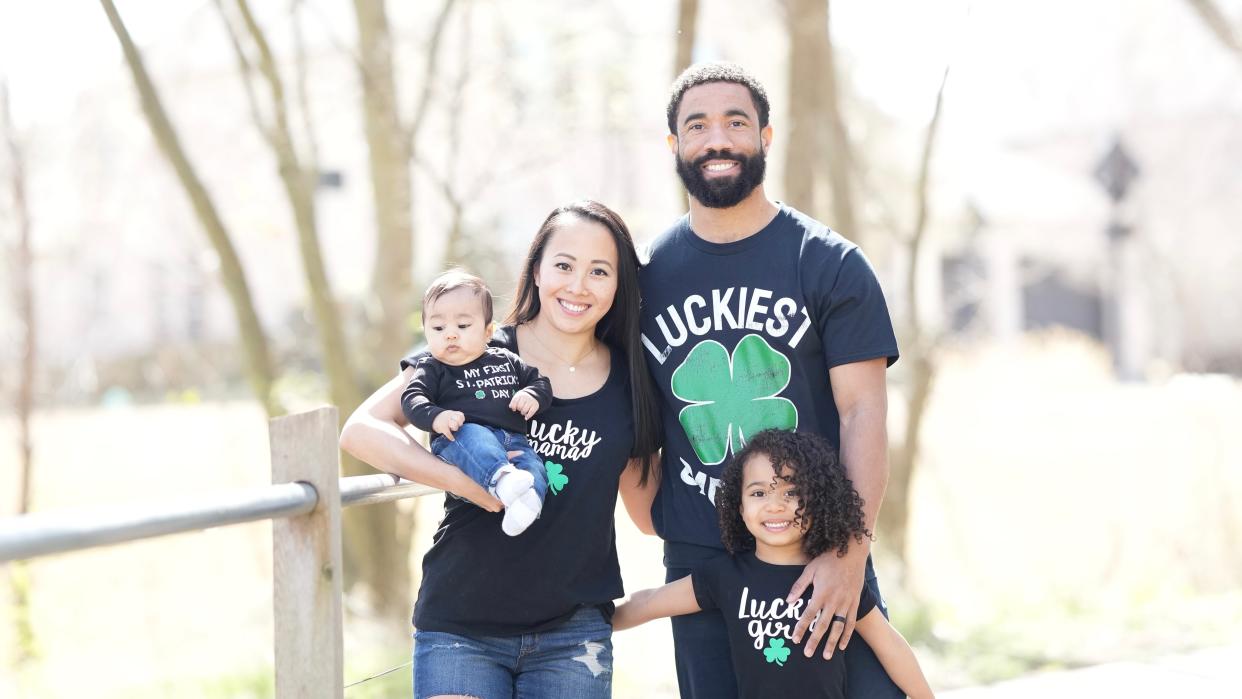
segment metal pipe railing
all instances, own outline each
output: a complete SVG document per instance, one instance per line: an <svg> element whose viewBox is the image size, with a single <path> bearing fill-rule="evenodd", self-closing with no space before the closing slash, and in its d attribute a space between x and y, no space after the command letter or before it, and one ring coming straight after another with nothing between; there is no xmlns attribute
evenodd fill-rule
<svg viewBox="0 0 1242 699"><path fill-rule="evenodd" d="M248 522L273 520L273 607L276 696L284 697L343 697L341 509L345 507L394 501L443 491L384 474L340 478L337 444L337 410L332 406L304 413L274 419L269 422L273 485L240 490L172 504L117 505L66 512L42 512L0 519L0 563Z"/></svg>
<svg viewBox="0 0 1242 699"><path fill-rule="evenodd" d="M31 513L23 516L0 519L0 563L43 556L216 527L305 514L313 510L319 501L317 493L311 484L299 482L259 487L171 505L138 507L115 506L68 512ZM436 488L414 483L386 473L340 478L341 507L381 503L443 492Z"/></svg>
<svg viewBox="0 0 1242 699"><path fill-rule="evenodd" d="M304 514L314 510L319 496L310 484L297 482L266 486L212 496L174 505L116 506L66 512L40 512L0 520L0 563L222 526Z"/></svg>

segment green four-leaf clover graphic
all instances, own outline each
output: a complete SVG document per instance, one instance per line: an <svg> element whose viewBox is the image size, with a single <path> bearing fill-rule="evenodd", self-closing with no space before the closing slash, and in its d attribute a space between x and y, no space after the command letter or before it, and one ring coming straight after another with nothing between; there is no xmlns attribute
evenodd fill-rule
<svg viewBox="0 0 1242 699"><path fill-rule="evenodd" d="M785 662L789 657L791 653L791 649L785 646L785 639L773 638L769 642L769 646L763 650L766 662L771 663L775 662L779 666L783 666Z"/></svg>
<svg viewBox="0 0 1242 699"><path fill-rule="evenodd" d="M554 495L559 493L567 484L569 480L569 476L563 473L563 466L548 460L544 465L546 472L549 489Z"/></svg>
<svg viewBox="0 0 1242 699"><path fill-rule="evenodd" d="M777 395L789 384L791 372L789 359L770 346L763 337L751 333L738 342L731 357L724 346L713 340L704 341L695 346L672 375L671 388L676 397L691 404L681 410L679 420L700 462L707 465L722 463L732 449L740 449L748 436L769 428L795 429L798 422L797 410L792 402Z"/></svg>

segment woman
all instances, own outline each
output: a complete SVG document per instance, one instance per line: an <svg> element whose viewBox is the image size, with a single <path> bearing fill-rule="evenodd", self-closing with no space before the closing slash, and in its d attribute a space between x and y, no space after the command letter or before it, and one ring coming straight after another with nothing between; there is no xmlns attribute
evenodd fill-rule
<svg viewBox="0 0 1242 699"><path fill-rule="evenodd" d="M501 504L461 471L434 458L407 433L399 398L410 378L412 356L401 361L402 373L372 395L348 420L341 436L341 448L379 469L447 491L444 519L423 562L423 579L414 613L415 635L414 692L415 697L609 697L611 693L611 601L623 595L612 522L618 490L639 528L650 532L650 505L658 479L652 472L659 441L658 403L647 373L639 337L638 261L629 232L619 216L598 202L585 201L556 209L545 219L528 251L511 312L492 343L512 350L552 381L554 404L531 421L530 438L547 471L549 490L541 517L516 539L504 535L499 524Z"/></svg>

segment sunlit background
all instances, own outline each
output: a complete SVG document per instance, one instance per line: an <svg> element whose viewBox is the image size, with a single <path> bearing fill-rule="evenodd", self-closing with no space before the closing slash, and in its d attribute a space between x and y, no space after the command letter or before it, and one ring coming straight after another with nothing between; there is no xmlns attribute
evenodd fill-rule
<svg viewBox="0 0 1242 699"><path fill-rule="evenodd" d="M775 145L768 161L767 193L821 219L862 245L882 278L904 354L889 374L892 478L877 537L877 566L896 626L911 640L935 688L968 696L1112 696L1179 696L1218 695L1242 676L1242 151L1242 0L1180 0L1003 2L848 0L602 0L595 2L468 0L115 0L94 3L53 0L0 6L0 515L158 502L270 482L266 418L331 402L347 412L395 371L397 358L416 342L422 285L449 264L464 264L487 278L506 306L526 244L552 207L588 196L615 208L644 243L686 210L664 139L667 86L688 60L735 60L761 78L771 98ZM247 697L272 693L271 543L269 524L222 529L0 566L0 696ZM441 501L429 496L347 522L346 683L409 662L408 614ZM675 697L670 633L664 622L615 636L617 697ZM617 530L627 590L662 583L659 541L641 536L620 511ZM408 694L408 668L346 689L349 698Z"/></svg>

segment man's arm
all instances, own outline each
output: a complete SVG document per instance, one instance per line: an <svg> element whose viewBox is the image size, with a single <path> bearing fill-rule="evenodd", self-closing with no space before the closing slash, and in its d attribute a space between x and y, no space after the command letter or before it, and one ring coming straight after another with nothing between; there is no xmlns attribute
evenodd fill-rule
<svg viewBox="0 0 1242 699"><path fill-rule="evenodd" d="M641 459L636 458L630 459L619 480L619 493L630 517L636 526L642 533L655 536L655 532L651 514L654 499L660 486L659 459L652 456L652 468L645 485L640 485L641 477Z"/></svg>
<svg viewBox="0 0 1242 699"><path fill-rule="evenodd" d="M873 532L888 480L886 358L882 358L835 366L828 373L841 421L840 457L853 484L863 500L864 525ZM864 581L866 559L870 551L870 538L859 542L852 542L845 556L839 557L835 551L826 552L812 561L795 584L788 598L791 602L798 599L809 585L813 588L812 597L794 631L794 642L800 642L810 623L822 609L825 619L838 614L846 619L845 623L818 624L804 645L807 657L814 653L827 631L828 637L823 656L829 658L836 648L844 649L853 633L860 592Z"/></svg>

